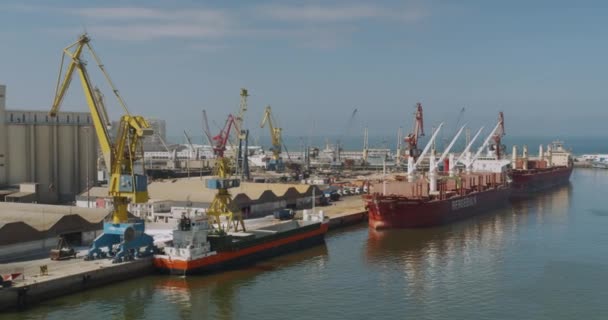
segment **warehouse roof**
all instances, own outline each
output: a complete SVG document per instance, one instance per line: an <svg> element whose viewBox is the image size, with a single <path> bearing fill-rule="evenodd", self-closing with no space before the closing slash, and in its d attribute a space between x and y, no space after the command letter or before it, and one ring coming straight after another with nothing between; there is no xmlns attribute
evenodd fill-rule
<svg viewBox="0 0 608 320"><path fill-rule="evenodd" d="M35 193L29 192L17 192L6 195L11 198L21 198L33 195L35 195Z"/></svg>
<svg viewBox="0 0 608 320"><path fill-rule="evenodd" d="M18 192L18 190L0 190L0 196L3 195L7 195L12 194Z"/></svg>
<svg viewBox="0 0 608 320"><path fill-rule="evenodd" d="M78 216L86 222L95 224L100 222L110 213L110 209L86 208L82 208L71 206L45 205L37 204L16 203L6 202L0 202L0 224L7 224L17 222L23 222L40 231L49 230L64 217L73 215Z"/></svg>
<svg viewBox="0 0 608 320"><path fill-rule="evenodd" d="M211 202L216 194L215 190L206 188L204 180L201 181L200 177L195 177L152 182L148 186L148 190L150 198L160 200L186 201L199 202ZM239 188L229 189L234 198L243 194L249 199L253 201L263 198L304 196L309 194L311 186L303 184L269 183L251 183L243 182ZM107 197L107 187L93 187L89 192L91 197ZM81 198L87 196L87 192L80 194ZM268 195L269 191L274 195Z"/></svg>

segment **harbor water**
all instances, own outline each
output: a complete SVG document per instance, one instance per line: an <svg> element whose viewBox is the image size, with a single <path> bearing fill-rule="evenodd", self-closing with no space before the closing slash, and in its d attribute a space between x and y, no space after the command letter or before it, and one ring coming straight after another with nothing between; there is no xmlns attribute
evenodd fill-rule
<svg viewBox="0 0 608 320"><path fill-rule="evenodd" d="M329 233L325 245L260 263L244 269L206 276L187 277L150 276L48 301L25 311L0 314L0 318L15 319L249 319L579 319L605 319L608 315L608 254L608 170L575 169L569 185L475 218L439 228L412 230L370 231L365 224Z"/></svg>

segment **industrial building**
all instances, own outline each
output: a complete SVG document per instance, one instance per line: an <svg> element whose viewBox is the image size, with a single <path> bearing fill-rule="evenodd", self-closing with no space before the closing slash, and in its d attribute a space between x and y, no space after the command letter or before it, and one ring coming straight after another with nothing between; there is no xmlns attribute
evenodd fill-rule
<svg viewBox="0 0 608 320"><path fill-rule="evenodd" d="M59 236L65 237L72 245L89 245L103 230L102 220L111 213L109 209L89 208L81 208L70 206L32 204L20 203L0 203L0 261L16 259L27 255L44 253L48 255L48 250L55 247Z"/></svg>
<svg viewBox="0 0 608 320"><path fill-rule="evenodd" d="M166 129L166 121L162 119L151 118L147 118L146 120L150 126L154 133L154 135L146 137L143 141L143 147L145 151L167 151L165 147L167 142ZM116 137L120 122L118 121L112 121L112 125L111 136Z"/></svg>
<svg viewBox="0 0 608 320"><path fill-rule="evenodd" d="M60 112L56 118L49 117L47 109L38 111L10 109L6 109L6 86L0 84L0 188L5 200L20 202L60 203L73 201L78 194L94 183L97 169L97 140L92 127L90 112ZM21 183L35 183L34 194L23 198L9 195L19 193Z"/></svg>

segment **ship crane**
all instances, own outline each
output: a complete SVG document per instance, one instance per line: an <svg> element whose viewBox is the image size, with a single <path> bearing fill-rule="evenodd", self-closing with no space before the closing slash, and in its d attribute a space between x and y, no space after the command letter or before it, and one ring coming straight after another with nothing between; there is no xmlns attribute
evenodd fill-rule
<svg viewBox="0 0 608 320"><path fill-rule="evenodd" d="M421 154L420 149L418 149L418 141L419 137L424 136L423 115L423 109L421 103L416 103L416 110L414 116L414 124L413 131L404 138L404 140L408 145L408 174L415 171L415 168L412 170L409 169L414 167L416 162L419 158Z"/></svg>
<svg viewBox="0 0 608 320"><path fill-rule="evenodd" d="M64 49L59 76L57 82L56 92L52 107L49 115L54 118L58 113L75 71L79 74L82 86L105 163L111 173L108 193L113 202L112 220L104 222L104 233L95 239L85 259L103 258L109 255L113 257L113 262L119 262L132 259L136 256L148 255L153 253L153 241L152 237L144 233L145 228L144 219L128 219L128 203L143 203L148 201L147 180L145 175L135 173L134 163L141 158L141 142L144 137L154 134L149 124L142 116L131 115L124 101L108 76L103 65L91 46L89 36L83 33L77 41ZM120 121L115 142L110 137L107 125L107 114L99 95L93 87L82 56L86 47L96 62L125 112ZM62 74L66 57L70 62L62 81Z"/></svg>
<svg viewBox="0 0 608 320"><path fill-rule="evenodd" d="M476 133L472 139L471 139L467 145L464 150L455 161L450 161L450 176L454 176L456 172L456 167L458 163L462 163L466 164L467 163L463 162L465 158L471 159L471 157L470 150L473 144L481 133L483 131L484 127L482 126Z"/></svg>
<svg viewBox="0 0 608 320"><path fill-rule="evenodd" d="M482 145L478 149L475 155L470 159L470 154L465 156L466 157L464 161L466 170L466 173L471 172L473 163L478 159L484 149L487 148L490 141L493 138L504 135L504 130L503 126L504 124L504 120L501 112L500 111L498 123L496 125L487 137Z"/></svg>
<svg viewBox="0 0 608 320"><path fill-rule="evenodd" d="M281 152L282 148L282 128L275 127L276 123L273 119L271 107L267 106L265 110L264 116L259 127L264 128L267 123L270 132L272 149L272 159L268 162L267 166L267 170L272 171L282 171L284 166L280 157Z"/></svg>
<svg viewBox="0 0 608 320"><path fill-rule="evenodd" d="M240 210L236 206L232 201L232 197L229 191L230 188L240 187L240 179L230 178L232 172L229 159L225 155L226 146L232 129L236 130L235 119L232 115L229 115L224 126L217 135L212 137L208 129L205 133L212 144L213 152L216 157L215 172L216 178L206 180L207 188L218 190L207 211L207 215L212 219L211 225L217 224L219 232L224 232L231 229L235 231L239 231L239 224L244 232L245 228ZM227 218L227 228L222 224L221 217Z"/></svg>
<svg viewBox="0 0 608 320"><path fill-rule="evenodd" d="M431 193L437 193L437 169L439 164L442 163L463 131L466 125L463 125L455 135L448 146L444 151L438 160L435 159L435 155L431 154L429 161L429 177L430 185L429 185Z"/></svg>
<svg viewBox="0 0 608 320"><path fill-rule="evenodd" d="M427 144L424 149L420 154L416 162L414 164L408 157L408 167L407 169L408 181L413 182L415 179L415 174L417 167L421 162L433 144L437 136L444 124L445 123L440 123L440 124L434 132L431 137L431 138ZM430 157L433 158L434 156ZM412 163L411 165L409 164Z"/></svg>
<svg viewBox="0 0 608 320"><path fill-rule="evenodd" d="M190 152L190 156L189 158L193 159L198 160L199 157L198 150L193 144L191 139L186 130L184 130L183 133L186 140L187 141Z"/></svg>

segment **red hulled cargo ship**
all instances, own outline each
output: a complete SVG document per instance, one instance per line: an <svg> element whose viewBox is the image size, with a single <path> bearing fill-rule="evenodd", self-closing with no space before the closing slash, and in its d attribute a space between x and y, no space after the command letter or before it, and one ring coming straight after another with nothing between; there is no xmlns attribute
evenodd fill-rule
<svg viewBox="0 0 608 320"><path fill-rule="evenodd" d="M482 131L481 128L455 161L453 154L446 158L458 137L462 132L464 125L456 134L441 156L437 157L433 149L428 158L424 158L444 124L439 125L422 152L417 149L418 136L423 134L422 107L419 103L416 110L414 131L404 139L409 148L407 172L407 180L387 181L386 176L381 182L372 184L371 193L363 196L368 212L369 226L374 229L431 227L448 223L480 214L505 205L508 201L511 192L509 175L511 167L510 160L501 159L504 148L500 141L504 133L504 119L502 111L499 115L498 122L474 155L470 151L472 145ZM420 178L417 169L422 166L422 160L428 161L428 174ZM465 173L457 173L456 164L464 164ZM444 176L439 175L438 168L440 163L444 163ZM487 156L480 157L483 150L487 150Z"/></svg>
<svg viewBox="0 0 608 320"><path fill-rule="evenodd" d="M517 198L532 196L539 192L569 183L570 176L573 169L573 162L571 154L564 147L562 142L554 141L544 153L542 146L540 146L538 159L528 159L528 151L526 146L523 147L523 153L521 158L517 158L517 147L513 146L513 159L514 165L512 173L513 187L512 197Z"/></svg>
<svg viewBox="0 0 608 320"><path fill-rule="evenodd" d="M439 194L434 195L428 194L428 184L423 181L413 183L405 182L390 183L390 187L376 185L374 189L383 188L389 188L390 196L379 193L368 194L363 196L368 212L369 226L374 229L430 227L445 224L480 214L505 205L508 201L511 190L505 175L491 174L471 174L464 175L457 180L448 180L443 183L439 183ZM403 193L408 189L414 189L408 194Z"/></svg>
<svg viewBox="0 0 608 320"><path fill-rule="evenodd" d="M173 231L173 239L162 249L162 253L154 255L154 265L160 272L182 275L198 274L225 270L245 265L252 264L257 261L324 243L324 237L328 229L328 224L322 213L306 215L303 220L292 220L275 224L245 232L222 234L213 233L213 229L209 226L207 217L203 215L191 217L183 217Z"/></svg>

